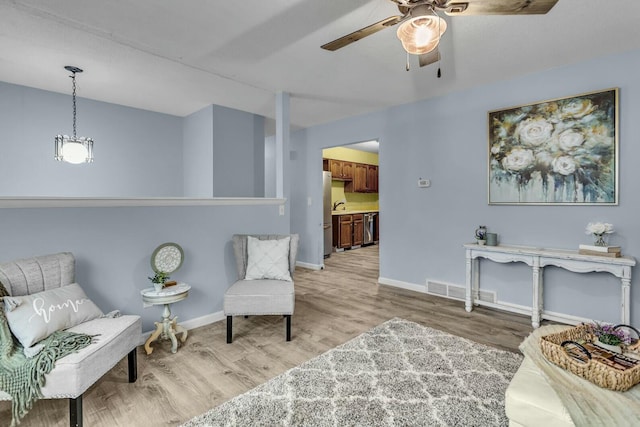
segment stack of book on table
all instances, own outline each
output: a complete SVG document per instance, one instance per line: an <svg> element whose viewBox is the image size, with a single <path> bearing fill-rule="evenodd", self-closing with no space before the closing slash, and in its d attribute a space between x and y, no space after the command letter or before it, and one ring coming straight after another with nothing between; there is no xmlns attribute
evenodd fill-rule
<svg viewBox="0 0 640 427"><path fill-rule="evenodd" d="M615 258L621 256L621 246L597 246L593 245L579 244L579 253L585 255L589 255L602 256Z"/></svg>

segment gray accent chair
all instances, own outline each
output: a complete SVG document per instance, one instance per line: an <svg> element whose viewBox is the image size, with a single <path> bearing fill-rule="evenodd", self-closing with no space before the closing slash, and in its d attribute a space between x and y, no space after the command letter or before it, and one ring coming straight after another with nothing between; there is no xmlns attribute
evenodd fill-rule
<svg viewBox="0 0 640 427"><path fill-rule="evenodd" d="M232 329L233 316L268 315L283 315L286 322L286 341L291 341L291 318L294 311L295 300L294 283L287 281L266 279L252 280L245 280L248 259L247 250L247 235L234 235L232 240L238 276L238 280L226 291L224 298L224 312L227 319L227 343L231 343L233 338ZM284 237L290 237L289 257L289 270L292 277L294 273L299 240L299 234L289 235L250 235L261 240L280 239Z"/></svg>
<svg viewBox="0 0 640 427"><path fill-rule="evenodd" d="M95 335L94 342L88 346L57 361L54 369L45 376L45 384L41 389L44 399L69 398L70 426L82 426L82 396L85 391L111 369L128 354L128 379L131 384L137 380L137 362L136 349L141 339L142 325L140 317L136 315L123 315L115 318L100 318L89 321L68 329L74 332ZM11 296L27 295L75 283L75 259L71 253L65 252L12 261L0 264L0 280ZM11 396L0 390L0 400L11 400Z"/></svg>

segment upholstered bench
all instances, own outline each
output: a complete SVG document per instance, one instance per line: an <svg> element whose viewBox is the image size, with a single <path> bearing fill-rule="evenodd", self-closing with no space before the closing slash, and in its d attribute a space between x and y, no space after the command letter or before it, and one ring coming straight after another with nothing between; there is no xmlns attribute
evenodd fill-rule
<svg viewBox="0 0 640 427"><path fill-rule="evenodd" d="M526 357L506 390L505 411L510 421L509 426L524 426L565 427L574 426L572 419L556 393L530 358Z"/></svg>
<svg viewBox="0 0 640 427"><path fill-rule="evenodd" d="M128 382L135 382L137 378L137 363L136 350L141 338L141 318L135 315L124 315L115 317L104 317L94 318L67 329L69 331L93 336L92 343L76 352L70 354L57 360L52 371L45 375L45 383L41 388L42 398L49 399L66 398L70 399L69 410L71 426L82 426L82 396L85 391L128 354ZM11 297L19 297L57 289L75 282L75 259L71 253L66 252L18 260L11 262L0 264L0 281L6 289ZM0 400L13 400L9 394L0 391Z"/></svg>

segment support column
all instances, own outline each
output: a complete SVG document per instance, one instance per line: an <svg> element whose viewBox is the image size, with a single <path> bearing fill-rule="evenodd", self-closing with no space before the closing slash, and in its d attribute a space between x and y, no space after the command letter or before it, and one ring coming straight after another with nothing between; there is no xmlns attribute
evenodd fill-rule
<svg viewBox="0 0 640 427"><path fill-rule="evenodd" d="M289 192L288 185L289 165L290 137L290 97L288 93L282 92L276 93L276 124L275 147L276 183L276 198L286 198Z"/></svg>

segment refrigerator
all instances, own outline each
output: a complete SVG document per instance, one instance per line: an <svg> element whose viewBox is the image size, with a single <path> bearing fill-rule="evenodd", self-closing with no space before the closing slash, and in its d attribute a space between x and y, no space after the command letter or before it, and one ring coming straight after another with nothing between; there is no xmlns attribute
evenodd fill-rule
<svg viewBox="0 0 640 427"><path fill-rule="evenodd" d="M332 250L333 243L332 216L332 210L331 187L332 180L331 173L323 170L323 222L324 244L324 258L330 257Z"/></svg>

